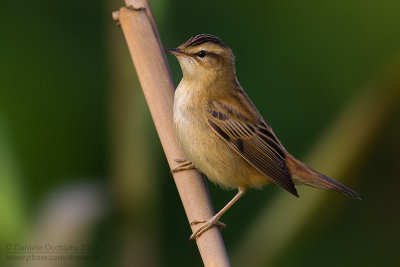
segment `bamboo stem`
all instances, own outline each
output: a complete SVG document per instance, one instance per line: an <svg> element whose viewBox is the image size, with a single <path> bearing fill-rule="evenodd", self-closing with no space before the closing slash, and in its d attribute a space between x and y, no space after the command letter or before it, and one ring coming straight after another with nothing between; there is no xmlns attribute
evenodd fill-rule
<svg viewBox="0 0 400 267"><path fill-rule="evenodd" d="M113 13L114 19L118 19L121 26L145 96L148 105L164 151L171 169L178 165L173 159L187 159L180 148L175 136L173 128L172 114L174 87L165 56L162 51L162 47L160 39L148 0L126 0L127 7L122 7L118 13ZM207 219L213 216L214 212L205 181L195 169L176 173L173 176L189 222ZM205 266L230 266L223 240L218 228L214 227L198 238L196 242ZM200 225L193 225L191 230L195 231Z"/></svg>
<svg viewBox="0 0 400 267"><path fill-rule="evenodd" d="M134 261L136 266L156 267L160 265L162 261L161 257L160 235L162 220L160 220L160 194L161 186L158 179L149 179L149 177L156 177L161 173L154 167L154 151L159 151L153 146L155 135L150 133L153 129L148 125L151 119L146 102L141 91L138 77L132 70L132 62L128 49L120 49L127 46L121 35L121 30L112 23L107 24L108 32L109 52L108 50L109 62L113 67L109 69L109 87L113 89L109 92L110 132L110 144L109 148L110 174L115 205L120 219L116 221L115 235L121 248L116 256L119 260L115 267L131 267ZM108 0L107 10L121 6L121 0ZM120 14L116 10L115 15Z"/></svg>

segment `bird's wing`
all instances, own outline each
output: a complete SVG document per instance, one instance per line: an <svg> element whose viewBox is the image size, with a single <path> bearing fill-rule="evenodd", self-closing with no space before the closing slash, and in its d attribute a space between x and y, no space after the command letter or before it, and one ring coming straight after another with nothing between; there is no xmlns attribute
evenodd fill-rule
<svg viewBox="0 0 400 267"><path fill-rule="evenodd" d="M207 106L207 120L209 125L215 133L221 137L231 148L239 154L256 169L266 176L272 181L294 195L299 197L290 174L285 162L285 154L284 149L268 124L264 120L260 119L256 122L247 119L231 107L217 102Z"/></svg>

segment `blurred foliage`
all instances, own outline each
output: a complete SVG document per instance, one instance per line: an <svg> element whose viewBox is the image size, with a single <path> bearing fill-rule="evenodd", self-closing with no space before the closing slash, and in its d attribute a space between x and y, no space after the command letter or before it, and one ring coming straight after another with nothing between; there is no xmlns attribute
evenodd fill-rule
<svg viewBox="0 0 400 267"><path fill-rule="evenodd" d="M91 179L107 188L111 196L109 214L92 226L94 233L92 242L97 243L101 251L98 262L84 262L84 266L134 266L135 258L121 257L137 249L136 234L141 242L149 237L150 241L144 245L147 258L157 257L147 265L176 266L202 266L195 244L187 241L190 229L145 105L143 96L135 78L123 79L114 72L123 72L126 77L135 74L131 63L113 60L118 53L128 55L120 28L115 27L110 12L123 5L122 1L71 1L66 2L48 1L6 2L2 5L5 12L0 18L1 37L0 84L0 247L5 241L24 239L38 217L40 208L52 193L72 183L79 184ZM210 33L219 36L235 53L239 81L290 152L301 160L316 143L346 106L378 79L385 79L386 72L398 77L400 70L391 64L400 53L399 17L400 2L395 0L371 1L237 1L172 1L151 1L164 47L175 47L197 33ZM273 262L260 262L258 266L336 266L373 265L393 266L397 263L400 216L396 208L400 200L398 192L400 171L399 149L400 111L394 109L373 143L366 147L359 162L343 176L352 178L352 187L364 197L360 203L332 193L325 212L316 212L305 229L300 229L288 246ZM238 246L253 221L282 191L276 187L268 187L261 191L251 190L222 220L229 225L223 234L229 252ZM118 171L116 143L120 147L132 147L132 153L124 154L124 162L129 166L129 160L142 160L124 170L130 172L130 179L147 179L148 184L143 184L144 191L129 198L129 186L139 185L117 177ZM134 106L122 121L114 107L125 107L126 103L114 102L122 79L126 85L124 90L137 90L130 95ZM209 185L217 211L236 193ZM128 124L126 129L133 132L131 141L116 142L122 128L116 129L116 121ZM177 60L168 57L175 82L179 82L181 74ZM151 171L147 177L143 167L137 174L134 167L147 162ZM370 116L370 109L364 111L366 119ZM136 137L134 128L141 126Z"/></svg>
<svg viewBox="0 0 400 267"><path fill-rule="evenodd" d="M4 238L4 240L14 240L20 238L24 233L25 229L25 225L27 222L25 205L23 196L24 194L21 184L20 174L16 165L16 161L10 147L9 141L5 134L0 121L0 185L0 237Z"/></svg>

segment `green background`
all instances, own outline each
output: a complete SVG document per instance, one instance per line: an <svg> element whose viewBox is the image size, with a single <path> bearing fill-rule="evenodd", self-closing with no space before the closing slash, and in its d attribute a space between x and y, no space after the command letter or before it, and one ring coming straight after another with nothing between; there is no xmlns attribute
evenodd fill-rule
<svg viewBox="0 0 400 267"><path fill-rule="evenodd" d="M96 243L98 260L70 263L66 266L202 266L195 243L188 242L190 229L136 76L121 29L112 21L111 12L123 5L122 1L71 1L49 1L5 2L0 20L1 33L0 54L0 245L17 242L26 243L53 231L59 233L69 232L67 239L59 239L63 243ZM235 53L238 79L264 117L272 126L289 152L304 161L335 125L337 118L346 118L349 109L365 98L372 99L368 103L331 141L346 144L346 135L358 129L358 123L373 123L372 135L338 178L362 195L363 201L357 201L329 192L296 231L289 235L290 239L269 258L255 261L239 253L249 230L262 212L274 208L274 198L285 198L283 190L273 187L251 191L221 219L229 225L222 234L233 265L240 266L247 262L252 266L394 266L398 263L400 231L399 195L400 181L400 147L399 70L400 40L400 2L394 0L368 1L191 1L151 1L163 45L174 48L198 32L218 35ZM78 200L70 215L86 222L77 223L77 231L68 232L57 219L71 225L61 214L69 214L61 208L72 199ZM217 210L233 197L235 191L225 191L209 183L212 199ZM182 74L175 58L168 56L174 80L177 85ZM299 223L283 208L280 212L287 223ZM333 160L327 149L317 158ZM1 250L1 260L5 260L8 251ZM0 262L1 266L10 266L16 262ZM373 115L382 109L384 114L377 118ZM268 243L269 237L261 232L260 236ZM302 210L293 205L290 210ZM274 247L277 236L269 246ZM82 206L82 214L75 210Z"/></svg>

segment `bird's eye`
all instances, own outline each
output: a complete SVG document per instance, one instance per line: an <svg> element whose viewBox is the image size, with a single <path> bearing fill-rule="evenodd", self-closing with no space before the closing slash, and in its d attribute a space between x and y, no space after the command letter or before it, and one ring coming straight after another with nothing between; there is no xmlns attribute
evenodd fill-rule
<svg viewBox="0 0 400 267"><path fill-rule="evenodd" d="M198 52L197 55L198 57L203 58L206 56L207 52L204 50L202 50Z"/></svg>

